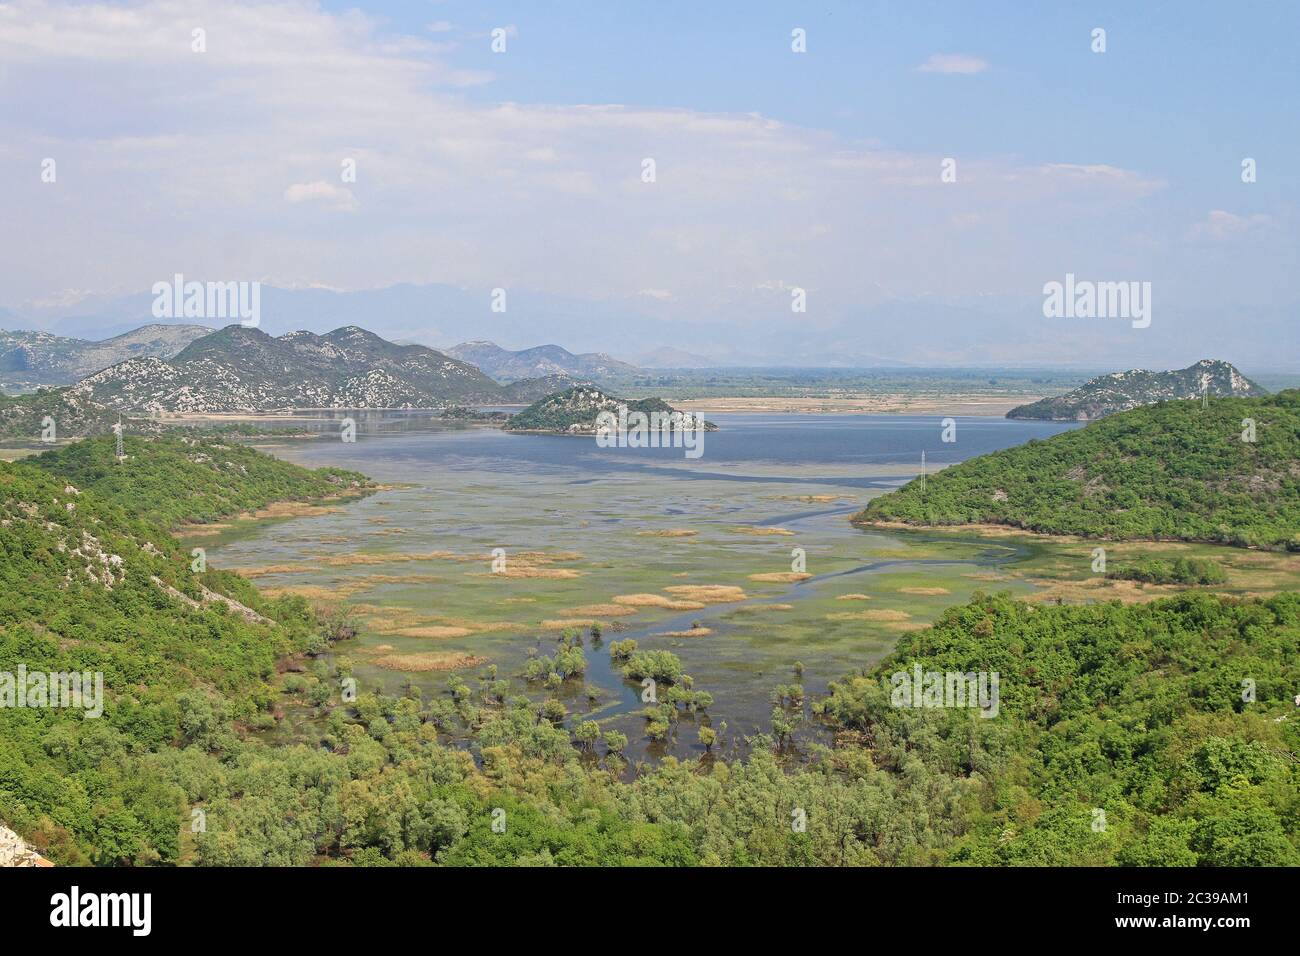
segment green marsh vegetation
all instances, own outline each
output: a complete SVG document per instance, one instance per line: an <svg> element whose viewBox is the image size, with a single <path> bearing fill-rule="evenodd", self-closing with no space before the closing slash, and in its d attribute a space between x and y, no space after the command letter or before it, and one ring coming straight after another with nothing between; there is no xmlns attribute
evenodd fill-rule
<svg viewBox="0 0 1300 956"><path fill-rule="evenodd" d="M1156 584L1211 585L1227 583L1227 574L1221 566L1210 561L1181 557L1171 562L1153 559L1138 562L1107 572L1107 577Z"/></svg>
<svg viewBox="0 0 1300 956"><path fill-rule="evenodd" d="M556 696L574 719L592 719L627 736L630 760L669 753L688 759L699 751L689 733L648 750L637 682L620 673L627 660L610 660L608 648L630 640L646 651L668 650L715 702L709 713L727 720L732 730L713 750L732 759L743 751L744 737L771 731L770 694L798 658L807 664L803 681L810 701L826 692L829 682L886 656L903 634L923 628L978 590L1004 590L1029 600L1147 600L1183 586L1138 589L1091 572L1091 545L1034 538L853 528L836 513L792 525L793 537L756 537L733 530L767 523L802 504L789 504L789 492L826 492L826 486L757 485L738 494L736 484L696 480L686 483L648 478L620 483L616 502L590 496L586 486L483 471L455 484L454 492L417 486L417 474L384 474L384 480L409 484L349 505L346 512L287 521L270 530L252 525L234 538L208 540L212 559L223 566L262 566L255 580L274 591L343 592L362 610L358 640L349 655L362 684L398 696L411 680L429 697L441 692L441 673L392 671L373 663L383 655L461 654L487 657L512 681L524 673L536 635L541 656L552 657L556 634L595 614L606 647L588 646L585 680L564 679L551 688L540 678L521 689L535 698ZM1152 557L1166 561L1184 553L1225 566L1231 582L1217 587L1241 597L1300 586L1300 568L1285 567L1286 556L1217 546L1107 542L1114 567ZM507 553L564 545L581 551L555 567L575 569L577 578L548 579L489 575L485 541L507 545ZM613 604L622 596L649 595L673 599L664 589L688 582L740 587L745 599L688 610ZM809 545L809 569L819 577L804 584L755 581L749 575L788 569L793 545ZM834 735L815 721L805 721L793 738L800 752ZM406 561L406 557L441 548L467 560ZM682 519L659 514L665 508L692 514L690 536L660 535L682 529ZM396 613L413 617L410 636L387 625ZM398 515L419 515L397 537L386 533ZM713 633L690 636L697 620ZM460 532L465 514L474 515L472 530ZM360 549L367 563L346 563ZM434 639L423 625L446 629ZM392 564L369 564L388 554Z"/></svg>

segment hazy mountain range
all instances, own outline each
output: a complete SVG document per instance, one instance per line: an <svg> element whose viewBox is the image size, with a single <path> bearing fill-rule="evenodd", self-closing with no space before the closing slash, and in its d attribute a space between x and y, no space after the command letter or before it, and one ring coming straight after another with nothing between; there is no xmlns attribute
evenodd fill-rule
<svg viewBox="0 0 1300 956"><path fill-rule="evenodd" d="M545 345L517 351L510 351L488 341L471 341L444 350L447 355L472 364L497 381L507 383L522 379L552 376L565 376L584 379L602 379L622 375L635 374L640 371L636 366L603 353L587 353L576 355L557 345Z"/></svg>
<svg viewBox="0 0 1300 956"><path fill-rule="evenodd" d="M211 333L212 329L195 325L172 325L150 324L102 341L65 337L42 331L0 331L0 384L21 388L39 385L61 385L75 383L87 375L131 358L144 357L168 358L175 355L195 340Z"/></svg>
<svg viewBox="0 0 1300 956"><path fill-rule="evenodd" d="M526 349L540 342L557 342L576 353L604 352L646 368L668 367L654 353L663 346L686 353L693 360L673 367L713 366L1099 368L1164 367L1214 354L1256 370L1300 370L1300 325L1295 302L1265 308L1246 304L1230 309L1176 308L1165 304L1157 285L1151 327L1137 330L1124 321L1046 319L1042 313L1042 297L1031 289L1022 297L947 298L936 296L893 298L882 292L869 301L834 302L829 292L809 288L807 314L792 314L789 286L747 290L721 289L713 300L687 303L668 297L642 295L596 301L511 288L505 313L491 311L491 290L404 284L358 291L280 287L262 284L260 328L274 336L301 328L321 334L339 326L358 325L386 338L432 345L489 340L508 349ZM54 301L0 307L0 327L39 329L70 337L101 338L154 322L151 294L130 295L67 294Z"/></svg>
<svg viewBox="0 0 1300 956"><path fill-rule="evenodd" d="M200 326L171 326L154 324L99 342L55 336L45 332L0 332L0 369L21 387L73 384L60 394L84 408L146 414L256 412L294 408L444 408L463 405L527 404L582 384L631 378L644 370L604 353L574 353L554 344L513 351L486 341L465 342L443 352L418 344L398 344L352 324L321 335L300 329L275 337L262 330L233 324L215 332ZM1163 372L1136 369L1099 376L1072 392L1013 409L1007 417L1086 421L1158 401L1209 395L1255 396L1267 393L1226 361L1202 360L1185 369ZM35 408L13 406L8 417L35 414ZM670 348L667 356L676 360L682 353Z"/></svg>
<svg viewBox="0 0 1300 956"><path fill-rule="evenodd" d="M520 382L505 388L475 367L421 345L398 345L352 325L321 335L299 330L276 338L258 329L232 325L194 341L168 361L157 357L133 358L90 375L70 389L70 394L119 410L141 413L178 412L186 413L263 411L288 408L397 407L436 408L450 405L531 401L555 383Z"/></svg>
<svg viewBox="0 0 1300 956"><path fill-rule="evenodd" d="M639 373L638 367L598 352L576 355L555 344L512 352L489 342L470 342L442 352L414 343L394 343L352 325L320 336L299 329L275 338L258 329L230 326L217 332L201 326L151 324L100 342L71 338L40 331L0 331L0 391L23 392L39 387L81 384L76 393L129 410L191 410L191 404L214 410L308 403L417 406L453 401L527 403L580 382Z"/></svg>

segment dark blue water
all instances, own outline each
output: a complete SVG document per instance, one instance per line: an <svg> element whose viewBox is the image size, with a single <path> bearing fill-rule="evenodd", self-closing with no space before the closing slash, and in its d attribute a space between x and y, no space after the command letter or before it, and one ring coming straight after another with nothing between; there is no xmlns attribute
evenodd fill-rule
<svg viewBox="0 0 1300 956"><path fill-rule="evenodd" d="M491 428L385 431L370 431L361 419L355 445L324 439L295 449L294 459L360 470L382 478L382 464L390 463L404 469L422 462L437 462L438 467L556 474L563 471L576 481L619 472L664 474L686 479L753 481L759 471L763 481L818 482L819 476L808 465L827 465L825 482L870 488L882 484L876 465L909 465L919 472L923 452L927 466L941 466L1078 427L1073 423L1028 422L989 417L956 418L956 442L943 442L942 416L850 415L710 415L720 430L704 434L702 457L687 459L682 448L598 448L593 437L514 434ZM799 465L798 475L780 476L780 467ZM855 466L861 469L860 477L851 474Z"/></svg>

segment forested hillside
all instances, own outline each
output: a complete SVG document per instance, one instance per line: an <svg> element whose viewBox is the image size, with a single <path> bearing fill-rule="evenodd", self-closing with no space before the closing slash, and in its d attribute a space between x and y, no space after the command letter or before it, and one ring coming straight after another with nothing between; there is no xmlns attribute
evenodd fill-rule
<svg viewBox="0 0 1300 956"><path fill-rule="evenodd" d="M125 460L117 461L114 436L78 442L29 459L31 464L128 509L132 516L168 528L180 523L212 521L282 501L302 501L367 493L373 486L363 475L326 467L313 471L285 462L238 443L183 436L139 437L129 436L124 439Z"/></svg>
<svg viewBox="0 0 1300 956"><path fill-rule="evenodd" d="M266 712L277 657L308 645L318 630L302 600L263 601L249 583L229 573L192 574L189 559L161 529L143 537L140 524L107 500L28 464L0 464L0 672L102 672L105 702L101 718L86 718L81 710L6 706L0 708L0 818L59 863L175 862L187 794L176 784L173 760L182 761L184 745L231 736L233 723L254 720ZM221 592L268 619L262 624L209 595Z"/></svg>
<svg viewBox="0 0 1300 956"><path fill-rule="evenodd" d="M897 522L919 525L1001 524L1043 533L1070 534L1095 538L1194 540L1238 545L1300 548L1300 390L1289 390L1267 398L1212 398L1206 406L1196 401L1174 401L1120 413L1073 431L962 462L870 502L855 519L858 523Z"/></svg>
<svg viewBox="0 0 1300 956"><path fill-rule="evenodd" d="M1251 602L1198 593L1140 605L1043 606L978 594L925 630L908 634L890 659L834 684L826 697L808 702L797 683L778 688L771 735L752 738L744 761L666 759L630 775L620 753L627 738L565 715L557 701L529 698L493 666L453 674L431 695L342 697L340 681L350 676L347 617L322 613L299 598L264 599L246 580L213 570L198 574L162 527L128 515L116 501L173 487L162 477L193 466L185 446L151 442L132 447L124 469L142 472L131 486L101 473L94 449L33 464L0 464L0 671L102 671L103 716L46 707L0 707L0 819L58 864L738 864L1045 864L1296 865L1300 812L1300 727L1291 698L1300 682L1300 595ZM894 707L889 676L918 665L925 671L998 673L998 716L986 719L971 709ZM663 665L677 667L672 689L647 720L647 732L705 737L690 685L674 655L661 650ZM220 469L222 508L271 491L242 488L265 465ZM788 747L788 731L803 719L833 731L834 747ZM610 651L568 640L564 668L582 678L586 655ZM67 460L87 486L49 472ZM189 516L154 506L156 521Z"/></svg>
<svg viewBox="0 0 1300 956"><path fill-rule="evenodd" d="M1263 602L1196 594L1140 605L1043 606L986 596L947 611L932 628L909 635L873 677L857 677L835 686L824 708L837 723L867 735L877 768L905 774L921 763L945 781L956 818L943 857L947 862L1024 865L1300 865L1300 731L1290 699L1300 673L1300 595L1288 594ZM999 716L986 720L957 710L897 710L877 677L918 663L927 671L1000 673Z"/></svg>

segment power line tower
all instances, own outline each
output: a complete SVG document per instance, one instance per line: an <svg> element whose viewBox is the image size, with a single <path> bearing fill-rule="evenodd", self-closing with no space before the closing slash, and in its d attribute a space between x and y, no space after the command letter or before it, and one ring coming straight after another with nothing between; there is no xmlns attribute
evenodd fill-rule
<svg viewBox="0 0 1300 956"><path fill-rule="evenodd" d="M119 421L113 428L116 437L115 446L115 455L118 462L123 461L125 457L124 452L123 427L120 414Z"/></svg>

